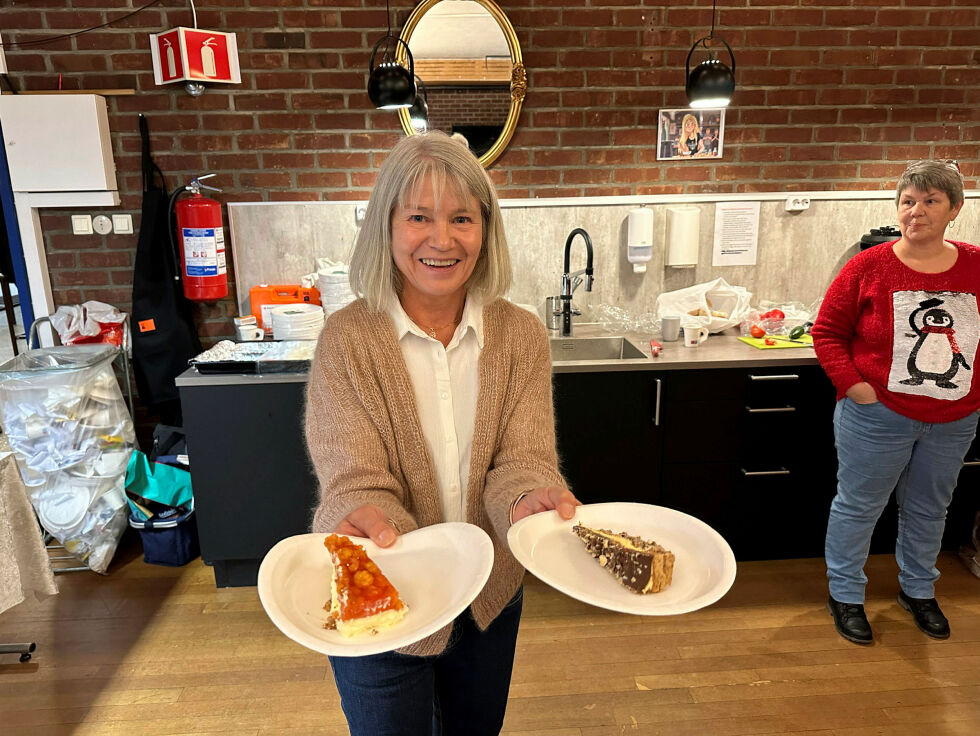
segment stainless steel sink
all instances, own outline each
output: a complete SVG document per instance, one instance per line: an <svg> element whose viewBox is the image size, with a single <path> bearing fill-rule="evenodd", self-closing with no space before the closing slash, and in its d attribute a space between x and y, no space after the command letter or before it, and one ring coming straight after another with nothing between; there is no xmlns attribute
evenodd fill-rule
<svg viewBox="0 0 980 736"><path fill-rule="evenodd" d="M609 336L607 337L588 337L554 338L550 339L552 361L598 361L632 359L641 359L647 357L641 350L624 337Z"/></svg>

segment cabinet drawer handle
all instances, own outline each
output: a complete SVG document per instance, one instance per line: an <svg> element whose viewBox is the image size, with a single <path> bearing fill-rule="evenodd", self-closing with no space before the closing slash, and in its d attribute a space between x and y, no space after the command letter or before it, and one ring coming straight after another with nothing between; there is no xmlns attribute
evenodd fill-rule
<svg viewBox="0 0 980 736"><path fill-rule="evenodd" d="M790 475L791 471L784 468L778 470L760 471L748 471L743 468L740 470L744 476L748 477L767 476L786 475Z"/></svg>
<svg viewBox="0 0 980 736"><path fill-rule="evenodd" d="M758 375L750 374L749 377L751 381L783 381L798 380L799 376L796 374L772 375Z"/></svg>
<svg viewBox="0 0 980 736"><path fill-rule="evenodd" d="M980 459L977 460L969 461L964 462L964 467L976 467L980 466Z"/></svg>
<svg viewBox="0 0 980 736"><path fill-rule="evenodd" d="M656 383L656 401L653 422L655 426L660 426L660 411L661 401L662 383L661 379L655 379Z"/></svg>
<svg viewBox="0 0 980 736"><path fill-rule="evenodd" d="M768 408L754 408L746 406L747 413L778 413L795 412L797 407L791 406Z"/></svg>

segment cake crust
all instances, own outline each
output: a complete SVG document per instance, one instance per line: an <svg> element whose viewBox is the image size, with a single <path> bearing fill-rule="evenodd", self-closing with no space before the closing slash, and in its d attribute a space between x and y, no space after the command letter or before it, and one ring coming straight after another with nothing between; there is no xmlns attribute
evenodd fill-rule
<svg viewBox="0 0 980 736"><path fill-rule="evenodd" d="M594 529L577 522L572 531L583 541L588 552L626 588L635 593L642 594L660 592L670 585L675 558L673 553L658 544L624 532L615 533L606 529Z"/></svg>

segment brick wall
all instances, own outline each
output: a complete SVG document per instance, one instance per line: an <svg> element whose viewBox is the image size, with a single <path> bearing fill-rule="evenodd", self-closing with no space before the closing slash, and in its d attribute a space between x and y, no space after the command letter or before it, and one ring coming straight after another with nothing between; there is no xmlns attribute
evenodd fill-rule
<svg viewBox="0 0 980 736"><path fill-rule="evenodd" d="M685 107L683 64L694 40L707 34L711 21L711 0L502 0L520 39L529 76L528 93L516 137L490 173L505 197L521 197L792 190L890 188L907 158L958 157L972 188L980 175L980 8L975 0L719 0L717 29L737 53L738 88L727 118L723 161L657 162L657 109ZM118 25L47 45L6 48L11 78L23 89L76 88L135 88L136 95L111 97L109 103L123 210L138 216L140 181L137 112L148 116L155 157L172 188L197 173L214 170L221 201L346 199L367 198L376 167L402 132L395 114L372 109L365 92L369 52L386 25L382 0L198 0L199 26L238 33L243 84L211 88L200 98L190 98L179 85L154 86L146 33L192 23L186 0L163 0ZM135 236L75 237L68 233L69 211L47 212L42 217L57 304L100 299L128 308ZM144 4L148 0L6 0L0 12L5 42L21 42L96 26ZM229 333L234 300L199 308L199 326L205 340ZM395 28L400 27L414 6L410 0L392 0Z"/></svg>

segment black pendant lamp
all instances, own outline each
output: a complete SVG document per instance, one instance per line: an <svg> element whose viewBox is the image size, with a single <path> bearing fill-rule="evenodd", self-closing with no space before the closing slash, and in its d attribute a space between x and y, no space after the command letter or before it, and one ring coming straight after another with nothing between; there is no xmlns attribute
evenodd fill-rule
<svg viewBox="0 0 980 736"><path fill-rule="evenodd" d="M419 133L425 132L428 128L428 112L427 91L421 78L415 75L416 87L417 91L412 105L409 110L409 115L412 127Z"/></svg>
<svg viewBox="0 0 980 736"><path fill-rule="evenodd" d="M416 100L416 93L413 57L406 43L399 38L391 34L390 19L390 8L386 2L388 17L388 29L386 35L377 42L372 51L369 64L369 77L367 90L369 97L376 108L388 110L411 107ZM409 67L407 69L396 61L395 52L399 43L404 47ZM381 59L376 66L375 62L379 49L384 46Z"/></svg>
<svg viewBox="0 0 980 736"><path fill-rule="evenodd" d="M715 0L712 9L712 24L709 36L697 40L689 52L686 63L686 91L690 106L694 108L719 108L728 106L735 89L735 59L731 48L723 38L714 36L714 29L716 4ZM730 67L715 57L714 53L708 48L708 41L719 40L729 52ZM693 53L700 45L710 57L699 63L692 71L690 63Z"/></svg>

